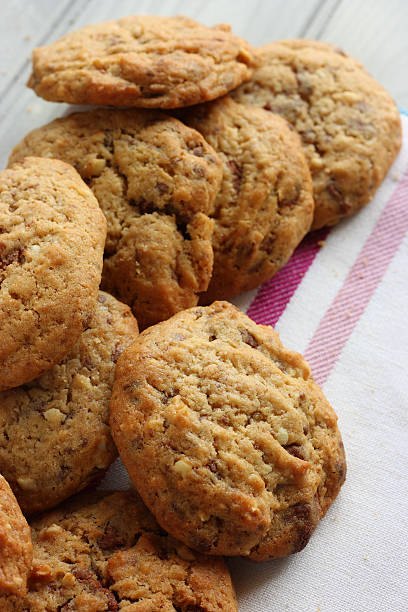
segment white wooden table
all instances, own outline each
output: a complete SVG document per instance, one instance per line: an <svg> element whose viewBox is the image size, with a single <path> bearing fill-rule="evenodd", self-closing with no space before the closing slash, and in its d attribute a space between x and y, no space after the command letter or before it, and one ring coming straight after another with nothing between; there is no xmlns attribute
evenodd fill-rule
<svg viewBox="0 0 408 612"><path fill-rule="evenodd" d="M303 37L319 39L337 44L360 60L374 77L390 91L400 108L408 109L408 75L406 58L408 54L408 0L400 0L144 0L2 0L1 5L0 38L0 167L6 165L10 150L29 131L64 113L67 105L49 103L37 98L33 92L25 87L30 71L30 55L33 47L51 42L67 32L85 25L136 13L169 15L186 14L208 25L229 21L235 33L246 38L255 46L283 38ZM318 585L314 598L302 599L304 574L299 574L294 582L285 583L289 567L296 567L297 561L292 558L260 568L255 572L248 572L244 580L241 569L241 584L236 584L239 595L249 589L270 593L271 607L278 592L284 604L276 606L277 612L284 610L300 612L336 611L347 612L384 612L384 607L364 607L364 586L368 583L362 573L352 588L353 577L348 575L346 566L341 575L330 575L326 565L315 581ZM408 604L397 591L392 612L408 610ZM336 590L352 590L351 595L343 598L336 596ZM366 557L367 577L372 570L371 558ZM335 602L348 601L346 608L333 607ZM335 511L326 522L337 520ZM376 567L382 572L383 563L381 559ZM252 612L265 612L255 605ZM402 583L395 583L395 589L399 589ZM339 529L335 537L342 537ZM392 577L387 577L392 587ZM238 575L234 566L234 578Z"/></svg>

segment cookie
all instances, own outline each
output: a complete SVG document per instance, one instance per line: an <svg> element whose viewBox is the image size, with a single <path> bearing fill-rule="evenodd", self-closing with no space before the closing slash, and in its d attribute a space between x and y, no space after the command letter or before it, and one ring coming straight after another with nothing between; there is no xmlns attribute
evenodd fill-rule
<svg viewBox="0 0 408 612"><path fill-rule="evenodd" d="M25 159L0 173L0 390L16 387L35 378L62 360L72 348L88 324L96 305L98 288L101 276L103 250L106 233L106 222L94 196L74 169L61 161L33 158Z"/></svg>
<svg viewBox="0 0 408 612"><path fill-rule="evenodd" d="M89 26L66 35L53 44L35 49L33 53L33 72L27 84L40 96L47 100L58 102L153 108L172 108L186 106L214 99L225 94L251 77L252 47L245 41L232 34L228 25L224 24L213 27L206 27L187 17L131 16L117 20Z"/></svg>
<svg viewBox="0 0 408 612"><path fill-rule="evenodd" d="M56 120L30 133L12 152L10 163L29 154L59 158L75 166L96 196L108 222L108 227L102 283L103 288L131 306L141 329L169 317L178 311L197 304L199 292L206 290L211 276L213 256L211 242L213 223L209 218L214 209L214 200L222 179L221 161L202 136L175 119L156 111L103 109L80 113Z"/></svg>
<svg viewBox="0 0 408 612"><path fill-rule="evenodd" d="M25 595L27 588L27 578L31 569L32 557L32 547L30 529L6 480L0 474L0 596L6 594L16 595L21 597Z"/></svg>
<svg viewBox="0 0 408 612"><path fill-rule="evenodd" d="M310 228L313 215L313 203L311 178L298 136L292 131L284 120L261 109L234 103L229 96L211 103L183 111L180 117L189 125L198 130L215 149L223 161L224 178L215 203L215 227L213 239L214 259L213 275L208 289L201 299L201 303L209 303L216 299L229 298L241 292L255 288L270 278L287 262L293 251Z"/></svg>
<svg viewBox="0 0 408 612"><path fill-rule="evenodd" d="M228 571L222 560L197 554L162 531L144 505L135 491L110 493L104 496L81 496L70 504L45 515L31 524L34 549L34 560L29 592L24 599L14 599L14 611L42 612L46 610L111 611L123 610L144 612L171 611L233 612L238 610L234 591Z"/></svg>
<svg viewBox="0 0 408 612"><path fill-rule="evenodd" d="M111 427L121 458L144 501L161 525L171 534L196 550L211 554L243 555L257 561L284 556L301 550L307 543L318 522L335 498L345 477L346 466L343 447L335 413L310 375L309 366L299 354L285 349L272 328L256 324L228 302L215 302L212 306L189 309L144 332L122 354L118 361L111 403Z"/></svg>
<svg viewBox="0 0 408 612"><path fill-rule="evenodd" d="M105 471L117 455L108 426L110 397L113 384L115 363L122 350L133 341L138 332L137 324L128 307L122 304L110 295L100 292L96 311L76 345L62 363L55 366L39 378L18 388L0 392L0 470L8 480L24 512L30 514L55 506L61 501L85 487Z"/></svg>
<svg viewBox="0 0 408 612"><path fill-rule="evenodd" d="M353 214L368 203L383 180L401 145L401 123L397 107L388 93L365 70L356 60L337 47L324 43L300 39L282 41L265 45L257 50L257 67L250 82L237 89L232 95L237 102L256 105L283 116L299 132L312 175L314 189L315 215L312 229L335 224L343 218Z"/></svg>

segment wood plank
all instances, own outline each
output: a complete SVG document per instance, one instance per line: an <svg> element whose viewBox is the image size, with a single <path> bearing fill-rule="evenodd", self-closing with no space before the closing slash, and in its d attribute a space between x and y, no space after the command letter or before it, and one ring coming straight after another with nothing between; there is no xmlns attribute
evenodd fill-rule
<svg viewBox="0 0 408 612"><path fill-rule="evenodd" d="M373 76L389 91L399 105L408 109L408 65L407 61L408 53L408 3L400 0L372 0L368 2L354 2L350 0L343 0L332 10L326 23L322 23L320 14L305 33L305 37L316 38L339 45L358 59Z"/></svg>
<svg viewBox="0 0 408 612"><path fill-rule="evenodd" d="M207 25L212 25L223 22L230 23L234 32L239 35L244 36L254 45L258 45L287 36L287 32L291 31L298 35L307 19L324 0L311 0L306 3L302 0L290 0L290 11L287 0L275 0L271 2L263 0L255 0L251 3L246 0L215 0L195 0L188 2L184 0L166 0L162 2L155 0L141 0L137 6L137 13L142 14L171 15L185 14ZM124 0L119 4L114 0L91 0L75 22L74 27L81 27L89 23L97 23L104 20L114 19L134 13L135 3L131 0Z"/></svg>
<svg viewBox="0 0 408 612"><path fill-rule="evenodd" d="M64 0L58 3L52 0L41 0L24 3L20 0L5 5L5 11L0 22L0 39L1 43L0 64L0 92L6 91L25 67L28 71L29 60L33 48L50 39L59 30L58 26L66 27L67 17L73 11L77 1Z"/></svg>

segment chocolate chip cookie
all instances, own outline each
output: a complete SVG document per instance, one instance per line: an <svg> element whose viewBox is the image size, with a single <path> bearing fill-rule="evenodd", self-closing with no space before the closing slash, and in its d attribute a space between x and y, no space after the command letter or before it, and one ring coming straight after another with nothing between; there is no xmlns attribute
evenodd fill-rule
<svg viewBox="0 0 408 612"><path fill-rule="evenodd" d="M76 345L62 363L55 366L39 378L18 388L0 392L0 470L8 480L23 510L30 514L55 506L61 501L85 487L99 475L105 471L117 455L108 426L110 399L116 361L122 350L134 339L138 332L137 324L129 308L108 294L100 292L96 310Z"/></svg>
<svg viewBox="0 0 408 612"><path fill-rule="evenodd" d="M398 110L390 95L366 72L362 65L341 49L325 43L300 39L282 41L265 45L257 50L257 67L250 82L237 89L232 95L236 101L259 106L274 113L278 113L291 123L300 136L313 178L315 205L315 215L312 229L335 224L343 218L353 214L368 203L383 180L401 145L401 123Z"/></svg>
<svg viewBox="0 0 408 612"><path fill-rule="evenodd" d="M35 378L63 359L72 348L88 324L96 306L98 289L101 277L103 248L106 235L106 221L93 194L72 167L60 161L30 157L0 173L0 390L16 387Z"/></svg>
<svg viewBox="0 0 408 612"><path fill-rule="evenodd" d="M183 121L200 132L219 154L223 162L224 178L215 203L215 227L213 239L214 259L214 268L208 291L201 297L201 303L209 303L214 300L231 297L241 292L255 288L273 276L287 261L296 247L310 228L313 215L313 202L311 178L299 139L284 120L261 109L235 103L228 97L180 113Z"/></svg>
<svg viewBox="0 0 408 612"><path fill-rule="evenodd" d="M95 104L152 108L174 108L211 100L223 95L251 77L252 47L245 41L232 34L228 25L206 27L187 17L131 16L117 20L89 26L66 35L53 44L35 49L33 53L33 71L28 84L39 96L52 101L79 104Z"/></svg>
<svg viewBox="0 0 408 612"><path fill-rule="evenodd" d="M229 573L222 560L197 554L162 531L135 491L113 493L103 496L82 496L66 507L62 507L31 523L34 549L34 560L29 592L24 599L13 598L13 611L41 612L45 610L109 611L121 610L146 612L169 611L236 612L238 608Z"/></svg>
<svg viewBox="0 0 408 612"><path fill-rule="evenodd" d="M141 496L160 524L172 535L198 551L213 554L243 555L257 561L284 556L301 550L335 498L345 477L346 468L344 451L334 411L310 375L309 366L300 355L284 348L273 328L256 324L228 302L216 302L209 307L197 307L183 312L141 334L118 360L112 397L110 419L113 436L122 459Z"/></svg>
<svg viewBox="0 0 408 612"><path fill-rule="evenodd" d="M6 594L16 595L21 597L25 595L28 575L31 569L32 557L32 547L30 529L6 480L0 474L0 596Z"/></svg>
<svg viewBox="0 0 408 612"><path fill-rule="evenodd" d="M206 290L211 276L213 256L211 242L213 223L209 218L214 209L214 200L222 179L221 160L200 134L180 122L157 111L103 109L80 113L56 120L30 133L12 152L10 163L29 154L59 158L73 165L92 189L108 221L108 227L102 283L103 288L131 306L142 329L169 317L178 311L198 304L198 293Z"/></svg>

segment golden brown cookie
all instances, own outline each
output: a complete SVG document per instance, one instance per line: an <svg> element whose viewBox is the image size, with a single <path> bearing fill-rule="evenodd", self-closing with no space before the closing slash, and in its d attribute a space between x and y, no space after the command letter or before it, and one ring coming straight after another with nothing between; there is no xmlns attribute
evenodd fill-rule
<svg viewBox="0 0 408 612"><path fill-rule="evenodd" d="M181 112L182 120L200 132L218 153L223 162L224 177L215 202L215 228L213 237L214 263L213 273L208 290L199 300L206 305L216 299L223 299L254 288L273 276L287 261L296 247L310 228L313 216L313 202L311 178L299 139L284 120L261 109L235 103L228 96L214 102Z"/></svg>
<svg viewBox="0 0 408 612"><path fill-rule="evenodd" d="M272 328L256 324L228 302L215 302L212 306L187 310L144 332L124 352L118 361L111 403L111 427L121 458L145 502L163 528L172 535L198 551L214 554L242 555L260 561L300 551L307 543L318 522L335 498L345 477L346 466L343 447L335 413L310 375L309 366L300 355L284 348Z"/></svg>
<svg viewBox="0 0 408 612"><path fill-rule="evenodd" d="M109 405L116 361L122 350L133 341L138 332L137 324L128 307L107 294L100 292L96 311L74 348L64 360L39 378L18 388L0 392L0 470L8 480L24 512L31 514L52 507L89 484L105 471L117 455L108 424L109 416Z"/></svg>
<svg viewBox="0 0 408 612"><path fill-rule="evenodd" d="M99 104L117 106L136 106L148 108L172 108L190 105L214 99L226 93L251 77L252 47L245 41L232 34L228 25L224 24L212 27L206 27L187 17L131 16L117 20L89 26L66 35L53 44L35 49L33 53L33 71L28 84L40 96L50 101L80 104Z"/></svg>
<svg viewBox="0 0 408 612"><path fill-rule="evenodd" d="M0 474L0 597L5 594L17 595L21 597L25 595L27 588L27 578L31 569L32 557L32 547L30 529L6 480Z"/></svg>
<svg viewBox="0 0 408 612"><path fill-rule="evenodd" d="M242 86L233 93L234 99L239 102L256 105L274 113L278 113L291 123L300 136L312 175L315 201L315 215L312 229L335 224L345 217L353 214L370 201L389 169L401 145L401 123L397 107L390 96L379 83L374 80L356 60L339 48L325 43L300 39L282 41L265 45L257 50L257 67L250 82Z"/></svg>
<svg viewBox="0 0 408 612"><path fill-rule="evenodd" d="M74 165L95 194L108 222L108 231L103 272L102 287L131 306L141 329L167 318L180 310L196 305L199 292L206 290L210 279L213 259L211 241L213 223L208 216L214 211L214 202L222 177L221 161L201 135L180 122L157 111L103 109L80 113L56 120L30 133L12 152L10 163L29 154L58 158Z"/></svg>
<svg viewBox="0 0 408 612"><path fill-rule="evenodd" d="M88 324L96 305L98 288L101 277L103 248L106 235L106 222L94 196L75 170L63 162L31 157L0 173L0 390L18 386L35 378L62 360L72 348Z"/></svg>
<svg viewBox="0 0 408 612"><path fill-rule="evenodd" d="M29 591L24 599L13 598L10 610L40 612L51 610L87 612L117 611L136 612L193 612L234 612L238 610L234 591L228 571L222 560L199 555L162 531L135 491L109 493L104 496L81 496L70 504L45 515L31 524L34 549L34 560Z"/></svg>

